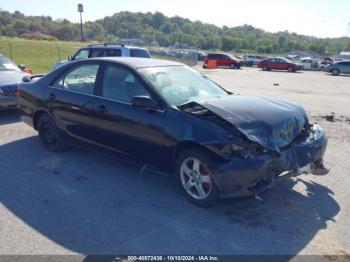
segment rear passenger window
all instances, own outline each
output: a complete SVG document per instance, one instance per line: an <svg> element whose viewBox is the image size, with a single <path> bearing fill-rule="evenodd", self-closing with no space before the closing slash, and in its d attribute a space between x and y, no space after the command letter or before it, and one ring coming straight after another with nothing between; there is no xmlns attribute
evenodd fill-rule
<svg viewBox="0 0 350 262"><path fill-rule="evenodd" d="M55 81L52 86L55 87L77 92L89 94L93 94L97 73L98 73L99 65L95 64L86 64L75 68L69 72L64 76Z"/></svg>
<svg viewBox="0 0 350 262"><path fill-rule="evenodd" d="M121 49L108 49L106 53L106 56L109 57L120 57L121 55Z"/></svg>
<svg viewBox="0 0 350 262"><path fill-rule="evenodd" d="M105 50L103 49L92 49L90 52L90 58L100 57L104 57L105 56L104 52L105 54Z"/></svg>

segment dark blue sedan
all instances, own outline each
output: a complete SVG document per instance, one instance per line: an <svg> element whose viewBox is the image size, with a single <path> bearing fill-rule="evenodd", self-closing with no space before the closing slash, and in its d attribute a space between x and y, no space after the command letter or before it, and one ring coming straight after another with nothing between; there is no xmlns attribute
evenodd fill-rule
<svg viewBox="0 0 350 262"><path fill-rule="evenodd" d="M37 130L44 146L51 151L61 151L67 144L76 143L91 145L110 151L144 165L176 176L179 185L188 199L199 206L209 206L219 197L258 196L265 190L292 176L304 173L325 174L329 171L323 164L323 156L326 149L327 139L323 130L317 125L311 124L303 108L296 104L280 100L260 97L234 95L192 69L182 64L163 60L135 58L99 58L72 62L53 71L35 82L30 81L19 86L19 102L22 114L22 120Z"/></svg>

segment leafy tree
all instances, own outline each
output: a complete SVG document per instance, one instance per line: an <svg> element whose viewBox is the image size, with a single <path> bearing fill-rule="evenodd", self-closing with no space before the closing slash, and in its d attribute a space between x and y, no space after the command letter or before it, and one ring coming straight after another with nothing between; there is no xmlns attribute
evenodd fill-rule
<svg viewBox="0 0 350 262"><path fill-rule="evenodd" d="M159 12L151 13L142 13L120 12L110 16L91 22L84 23L84 27L85 37L89 40L95 40L102 41L106 38L107 34L117 35L121 38L140 38L149 42L155 40L162 46L174 45L176 43L186 44L203 49L210 50L224 49L226 51L237 51L271 53L282 53L300 49L309 49L324 54L335 54L345 50L350 50L350 39L345 37L339 38L330 38L322 39L314 37L300 35L286 31L275 33L270 33L254 27L250 25L245 25L234 27L225 26L221 27L196 21L192 21L178 16L172 17L168 17ZM27 16L17 11L13 13L0 10L0 28L1 34L9 37L20 36L26 33L38 31L61 40L76 40L80 39L80 27L79 23L72 23L66 19L54 20L49 16Z"/></svg>

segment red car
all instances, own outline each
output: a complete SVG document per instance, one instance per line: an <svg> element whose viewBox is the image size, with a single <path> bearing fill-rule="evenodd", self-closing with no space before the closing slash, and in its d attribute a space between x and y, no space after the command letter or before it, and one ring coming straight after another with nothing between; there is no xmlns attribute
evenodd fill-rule
<svg viewBox="0 0 350 262"><path fill-rule="evenodd" d="M208 54L204 62L203 68L207 68L208 66L208 61L211 60L215 60L216 62L217 67L229 67L232 69L239 69L241 66L241 61L233 55L225 53L222 54L218 53L210 53L212 54Z"/></svg>
<svg viewBox="0 0 350 262"><path fill-rule="evenodd" d="M286 70L289 72L294 72L302 69L302 65L294 62L285 58L277 57L275 58L271 58L260 61L257 66L265 71L274 70Z"/></svg>

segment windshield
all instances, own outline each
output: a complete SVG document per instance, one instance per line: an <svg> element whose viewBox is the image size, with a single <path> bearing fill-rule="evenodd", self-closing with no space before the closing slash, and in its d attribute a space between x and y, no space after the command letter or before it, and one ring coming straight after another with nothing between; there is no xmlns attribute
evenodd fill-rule
<svg viewBox="0 0 350 262"><path fill-rule="evenodd" d="M17 65L13 63L10 59L4 56L0 55L0 71L20 71L20 70Z"/></svg>
<svg viewBox="0 0 350 262"><path fill-rule="evenodd" d="M213 82L187 66L169 66L165 67L152 67L139 69L140 74L153 85L153 86L164 99L171 105L178 106L194 101L200 101L212 98L227 96L229 94Z"/></svg>
<svg viewBox="0 0 350 262"><path fill-rule="evenodd" d="M231 54L227 54L231 59L238 60L239 58Z"/></svg>

